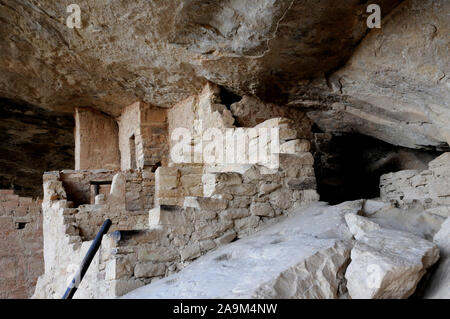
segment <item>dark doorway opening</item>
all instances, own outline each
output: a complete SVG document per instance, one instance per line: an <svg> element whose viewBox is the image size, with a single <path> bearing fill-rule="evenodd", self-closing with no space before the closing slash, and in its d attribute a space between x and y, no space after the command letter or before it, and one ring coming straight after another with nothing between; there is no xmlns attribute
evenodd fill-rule
<svg viewBox="0 0 450 319"><path fill-rule="evenodd" d="M137 168L136 157L136 149L135 136L134 134L130 137L129 141L130 159L130 167L131 169L135 169Z"/></svg>
<svg viewBox="0 0 450 319"><path fill-rule="evenodd" d="M234 93L226 88L222 86L220 86L220 96L221 104L225 105L229 110L230 108L230 106L234 103L239 102L242 98L242 97Z"/></svg>
<svg viewBox="0 0 450 319"><path fill-rule="evenodd" d="M314 133L314 143L315 171L317 182L317 190L320 195L321 200L334 204L350 200L374 198L379 197L379 180L381 175L391 172L408 169L426 169L428 162L439 156L442 152L431 150L417 150L396 146L368 136L357 134L332 135L327 133Z"/></svg>

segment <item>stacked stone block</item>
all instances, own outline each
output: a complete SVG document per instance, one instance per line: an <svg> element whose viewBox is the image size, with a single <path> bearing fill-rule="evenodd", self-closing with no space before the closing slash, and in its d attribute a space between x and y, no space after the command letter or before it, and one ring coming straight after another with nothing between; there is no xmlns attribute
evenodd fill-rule
<svg viewBox="0 0 450 319"><path fill-rule="evenodd" d="M0 226L1 230L0 235L0 299L9 298L28 298L32 295L37 279L44 271L43 249L42 236L42 222L41 201L26 197L20 197L15 194L13 190L0 190Z"/></svg>
<svg viewBox="0 0 450 319"><path fill-rule="evenodd" d="M423 171L411 170L406 170L382 175L380 179L380 195L382 199L396 202L398 205L403 206L418 202L427 207L433 207L443 205L450 205L450 153L445 153L429 163L428 169Z"/></svg>

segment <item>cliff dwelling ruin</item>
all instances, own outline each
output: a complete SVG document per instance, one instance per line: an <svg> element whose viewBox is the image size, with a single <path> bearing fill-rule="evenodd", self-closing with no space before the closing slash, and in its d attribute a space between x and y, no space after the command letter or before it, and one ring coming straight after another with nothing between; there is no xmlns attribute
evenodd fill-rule
<svg viewBox="0 0 450 319"><path fill-rule="evenodd" d="M33 298L61 298L105 220L113 222L76 292L74 298L369 298L450 298L450 0L373 0L381 9L380 28L368 23L370 2L354 0L336 1L182 1L77 1L79 20L67 9L71 1L0 1L0 299Z"/></svg>

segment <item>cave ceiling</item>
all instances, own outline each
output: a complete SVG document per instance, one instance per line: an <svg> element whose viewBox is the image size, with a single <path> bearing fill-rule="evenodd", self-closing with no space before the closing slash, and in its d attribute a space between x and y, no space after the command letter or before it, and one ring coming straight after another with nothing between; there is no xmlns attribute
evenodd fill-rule
<svg viewBox="0 0 450 319"><path fill-rule="evenodd" d="M322 130L332 132L360 132L394 144L415 148L442 147L450 141L449 70L449 0L376 0L382 9L382 28L370 30L366 25L368 1L350 0L341 1L325 0L215 1L197 0L131 1L123 0L101 1L76 1L81 9L81 28L68 28L66 7L74 1L24 1L0 0L0 96L59 111L71 112L76 106L93 107L113 116L118 116L123 107L137 100L163 107L169 107L199 90L209 80L239 95L255 95L265 101L294 106L306 110Z"/></svg>

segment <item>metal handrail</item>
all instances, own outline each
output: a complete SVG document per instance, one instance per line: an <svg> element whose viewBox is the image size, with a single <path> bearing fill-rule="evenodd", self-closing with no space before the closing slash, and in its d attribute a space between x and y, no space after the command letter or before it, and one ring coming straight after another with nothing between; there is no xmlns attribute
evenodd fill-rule
<svg viewBox="0 0 450 319"><path fill-rule="evenodd" d="M77 272L63 295L62 299L71 299L77 290L94 257L100 246L102 239L103 235L107 233L112 223L110 219L106 219L93 241L82 262Z"/></svg>

